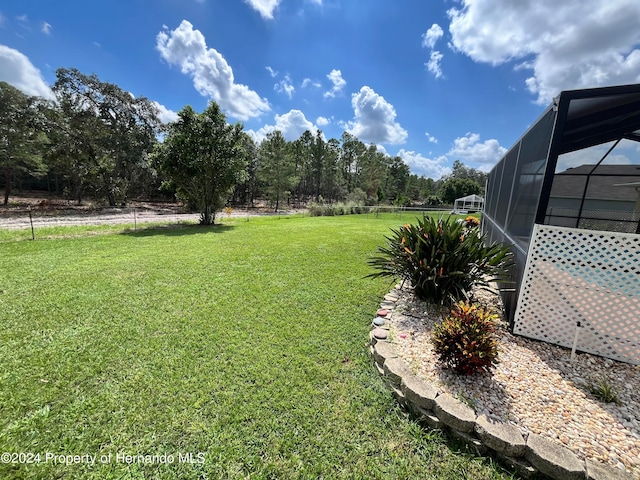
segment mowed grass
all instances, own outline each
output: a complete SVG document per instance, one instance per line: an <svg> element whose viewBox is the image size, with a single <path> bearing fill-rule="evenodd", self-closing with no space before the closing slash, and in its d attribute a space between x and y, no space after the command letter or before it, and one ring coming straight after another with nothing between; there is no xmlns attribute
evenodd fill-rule
<svg viewBox="0 0 640 480"><path fill-rule="evenodd" d="M391 228L411 220L410 215L372 216L225 220L225 225L210 227L149 228L136 232L82 236L80 231L71 227L57 239L0 242L0 452L40 454L40 464L0 463L0 478L170 478L193 479L244 478L350 478L502 479L511 477L498 467L448 445L438 433L426 433L398 407L374 367L366 343L377 305L390 286L387 281L362 278L372 271L366 262ZM68 466L51 457L45 464L46 454L96 455L96 465L82 462ZM168 455L152 460L153 464L123 462L122 455ZM191 452L192 464L184 460Z"/></svg>

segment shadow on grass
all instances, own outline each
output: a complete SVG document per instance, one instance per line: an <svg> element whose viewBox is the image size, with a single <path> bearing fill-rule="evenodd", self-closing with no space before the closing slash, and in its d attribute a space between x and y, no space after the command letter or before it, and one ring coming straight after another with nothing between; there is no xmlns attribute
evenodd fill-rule
<svg viewBox="0 0 640 480"><path fill-rule="evenodd" d="M178 224L157 225L145 227L139 227L135 230L130 228L123 231L120 235L125 235L135 237L145 237L157 235L174 236L179 236L200 234L223 233L232 230L235 226L222 224L206 225L182 223L176 223Z"/></svg>

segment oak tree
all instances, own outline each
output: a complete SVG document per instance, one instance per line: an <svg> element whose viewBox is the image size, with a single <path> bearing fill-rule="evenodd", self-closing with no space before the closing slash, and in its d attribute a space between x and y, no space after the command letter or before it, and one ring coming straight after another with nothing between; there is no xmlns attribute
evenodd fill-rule
<svg viewBox="0 0 640 480"><path fill-rule="evenodd" d="M46 166L43 162L41 153L44 140L40 119L39 99L25 94L6 82L0 82L0 170L3 174L5 187L4 198L4 205L8 204L12 186L22 176L30 175L36 177L46 175Z"/></svg>

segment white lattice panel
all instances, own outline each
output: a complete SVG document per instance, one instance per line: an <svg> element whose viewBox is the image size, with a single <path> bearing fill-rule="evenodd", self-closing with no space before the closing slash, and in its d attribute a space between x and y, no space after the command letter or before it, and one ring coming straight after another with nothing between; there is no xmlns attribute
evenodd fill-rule
<svg viewBox="0 0 640 480"><path fill-rule="evenodd" d="M517 306L514 323L514 333L524 336L572 348L577 322L580 322L577 350L640 365L640 235L634 234L584 230L535 224Z"/></svg>

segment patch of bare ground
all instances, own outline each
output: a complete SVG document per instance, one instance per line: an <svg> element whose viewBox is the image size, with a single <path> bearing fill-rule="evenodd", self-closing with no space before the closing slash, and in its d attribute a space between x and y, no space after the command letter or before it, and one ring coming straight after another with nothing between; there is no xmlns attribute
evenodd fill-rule
<svg viewBox="0 0 640 480"><path fill-rule="evenodd" d="M187 213L183 204L163 201L131 201L126 206L108 207L89 200L79 205L74 201L57 198L49 198L43 195L26 195L28 196L12 197L8 205L0 205L0 228L15 229L29 228L32 222L36 226L113 225L125 224L198 222L200 217L199 213ZM281 209L278 213L263 205L249 208L228 208L217 214L216 222L229 218L292 214L304 211L297 209Z"/></svg>

